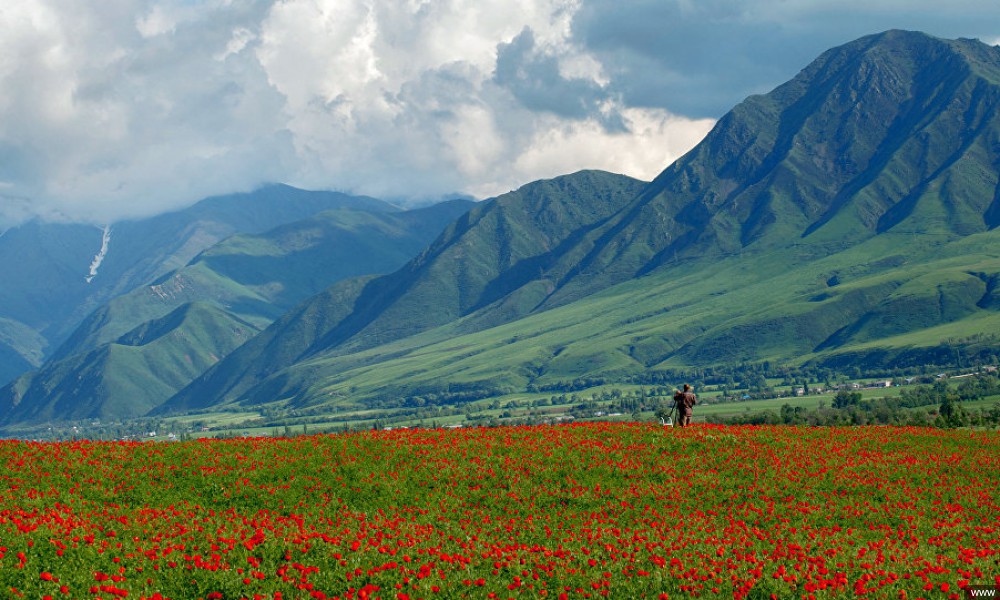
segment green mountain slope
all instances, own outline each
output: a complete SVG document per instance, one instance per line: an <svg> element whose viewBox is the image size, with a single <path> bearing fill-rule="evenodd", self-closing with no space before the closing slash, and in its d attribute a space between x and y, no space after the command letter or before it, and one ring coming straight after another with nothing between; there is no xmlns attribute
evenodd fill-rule
<svg viewBox="0 0 1000 600"><path fill-rule="evenodd" d="M21 332L5 346L20 356L19 366L38 366L71 334L87 315L107 301L183 266L203 250L236 233L260 233L282 224L306 218L320 211L345 207L379 213L396 212L398 208L382 201L332 192L312 192L274 184L249 193L208 198L185 209L151 218L110 224L106 231L94 226L33 221L2 231L0 237L0 318L18 326L8 330ZM0 385L17 372L12 361L0 376ZM37 354L39 336L42 341L41 354Z"/></svg>
<svg viewBox="0 0 1000 600"><path fill-rule="evenodd" d="M185 304L161 319L147 323L116 340L89 352L46 364L42 369L20 378L5 389L0 401L3 424L103 418L121 419L141 416L170 396L180 387L251 337L258 329L216 307L202 303Z"/></svg>
<svg viewBox="0 0 1000 600"><path fill-rule="evenodd" d="M267 378L300 361L309 349L350 314L373 277L342 280L290 311L262 332L226 357L224 364L208 369L191 384L151 412L154 414L166 414L201 409L225 403L259 384Z"/></svg>
<svg viewBox="0 0 1000 600"><path fill-rule="evenodd" d="M269 374L307 356L334 346L355 349L368 348L439 326L498 303L498 309L475 325L476 329L529 314L544 297L552 283L537 280L537 275L589 230L597 226L622 207L646 185L629 177L594 171L587 171L534 183L480 205L453 223L430 247L393 275L340 285L316 297L284 317L229 359L224 367L205 374L196 385L178 395L169 410L200 405L236 395Z"/></svg>
<svg viewBox="0 0 1000 600"><path fill-rule="evenodd" d="M41 363L45 346L45 341L39 334L23 324L13 320L0 318L0 382L8 381Z"/></svg>
<svg viewBox="0 0 1000 600"><path fill-rule="evenodd" d="M25 375L0 392L0 402L6 401L9 412L0 411L5 423L54 418L65 413L67 419L98 415L139 416L160 403L247 339L295 303L338 280L366 273L396 269L425 246L443 227L472 206L470 201L453 201L411 211L379 213L344 208L326 212L258 235L234 235L202 253L188 266L151 285L144 286L115 299L91 315L49 362L36 372ZM212 360L191 360L193 350L199 342L207 342L198 355ZM65 410L76 402L81 410Z"/></svg>
<svg viewBox="0 0 1000 600"><path fill-rule="evenodd" d="M751 97L724 117L700 145L615 209L551 243L537 246L536 228L550 225L537 211L512 224L507 219L519 205L502 197L469 214L470 235L456 235L461 225L400 271L367 283L357 296L345 294L340 305L324 297L330 331L301 341L294 318L277 322L265 334L268 344L250 344L169 401L165 410L217 402L290 402L298 405L382 397L453 386L517 386L602 373L626 375L677 365L705 365L760 360L839 362L855 357L891 365L935 355L943 339L961 339L996 320L996 227L1000 222L1000 49L972 40L942 40L920 33L892 31L861 39L825 53L792 80L766 95ZM299 354L295 364L279 371L265 350L277 345ZM593 189L575 188L571 202L591 207ZM503 217L475 222L478 215Z"/></svg>
<svg viewBox="0 0 1000 600"><path fill-rule="evenodd" d="M326 211L257 235L243 234L230 237L199 254L186 266L148 285L141 286L109 302L90 315L53 355L56 360L92 349L117 337L146 321L158 318L186 303L198 301L211 302L240 318L262 328L299 302L341 279L395 270L425 247L449 223L472 207L469 201L451 201L416 210L391 212L375 212L346 208Z"/></svg>
<svg viewBox="0 0 1000 600"><path fill-rule="evenodd" d="M977 305L991 296L989 284L970 272L970 267L996 273L1000 267L1000 244L985 243L974 253L934 260L932 256L892 270L855 263L850 252L815 264L799 265L790 256L782 263L773 255L759 258L764 267L748 270L745 256L681 265L615 286L572 303L483 331L464 335L461 321L358 353L317 355L271 374L224 403L254 405L273 403L300 408L338 407L345 402L399 403L416 396L444 399L468 393L489 395L539 386L563 384L581 377L620 377L669 369L768 361L789 364L815 363L840 369L858 365L868 368L954 363L956 347L970 359L996 357L998 337L988 333L1000 327L1000 312L982 309ZM825 283L831 272L838 272L842 282L832 287ZM980 233L978 243L997 241L995 232ZM837 336L851 330L853 338L840 344ZM222 362L209 372L221 371Z"/></svg>
<svg viewBox="0 0 1000 600"><path fill-rule="evenodd" d="M584 245L556 270L562 285L547 303L554 306L679 261L732 254L759 248L795 248L803 260L825 256L891 230L928 235L963 236L996 226L996 175L1000 50L973 40L943 41L920 33L892 31L861 39L825 53L792 80L766 95L751 97L724 116L701 144L658 176L641 197L593 236L593 247Z"/></svg>

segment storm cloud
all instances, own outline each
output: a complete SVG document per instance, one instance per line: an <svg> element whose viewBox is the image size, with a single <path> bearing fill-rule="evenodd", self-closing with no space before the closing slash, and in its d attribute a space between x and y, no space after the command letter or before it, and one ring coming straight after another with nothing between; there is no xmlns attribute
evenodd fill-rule
<svg viewBox="0 0 1000 600"><path fill-rule="evenodd" d="M574 42L587 49L602 65L610 87L620 93L627 106L663 107L689 117L718 117L747 96L768 91L794 75L825 50L863 36L891 29L916 30L947 38L978 38L990 44L1000 33L1000 4L987 0L962 0L946 3L923 0L759 0L744 2L737 0L635 0L626 4L609 0L589 0L581 5L573 21Z"/></svg>
<svg viewBox="0 0 1000 600"><path fill-rule="evenodd" d="M93 5L60 0L23 0L0 9L0 226L32 217L100 223L172 210L211 194L247 190L271 181L317 189L336 189L399 199L429 198L459 192L486 198L532 180L586 168L600 168L649 179L698 142L718 117L749 94L764 92L794 75L826 48L888 28L920 29L944 37L975 37L996 43L1000 9L993 2L814 1L638 0L627 4L605 0L436 0L114 0Z"/></svg>

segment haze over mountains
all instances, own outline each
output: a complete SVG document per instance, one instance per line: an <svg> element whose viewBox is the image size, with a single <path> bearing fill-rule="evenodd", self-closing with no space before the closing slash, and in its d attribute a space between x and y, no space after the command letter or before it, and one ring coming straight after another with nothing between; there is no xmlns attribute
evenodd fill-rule
<svg viewBox="0 0 1000 600"><path fill-rule="evenodd" d="M60 418L173 413L237 405L334 408L422 396L447 401L458 393L488 394L592 376L629 377L671 368L760 361L872 367L966 359L995 360L1000 254L996 230L1000 219L1000 49L974 40L943 40L915 32L892 31L863 38L824 53L790 81L768 94L749 98L724 116L703 142L650 183L591 170L531 184L476 206L435 207L441 219L426 218L422 231L444 230L427 248L400 246L393 256L417 255L395 271L389 261L370 266L368 278L337 270L327 245L302 262L277 239L300 239L293 233L233 238L202 253L174 249L129 267L116 264L101 296L74 290L60 314L79 315L80 306L100 307L74 334L30 312L32 288L24 288L5 315L7 352L36 367L46 355L57 359L0 391L4 425ZM130 353L118 375L119 390L107 380L115 353ZM297 274L279 290L266 285L285 271ZM342 218L316 241L351 228ZM361 220L403 214L368 209ZM380 222L379 231L407 229L402 222ZM100 246L101 231L92 230L88 247ZM147 300L158 295L171 298L161 305ZM368 238L347 238L354 249ZM60 246L67 256L83 250Z"/></svg>
<svg viewBox="0 0 1000 600"><path fill-rule="evenodd" d="M472 206L470 201L452 201L406 212L376 200L324 193L310 201L333 208L259 234L236 234L197 254L187 265L110 300L81 322L74 333L55 350L39 371L21 377L11 385L26 399L17 410L30 411L34 420L96 416L137 417L155 406L295 304L339 279L393 270L417 252L449 222ZM314 195L280 185L240 199L246 212L267 212L267 205Z"/></svg>
<svg viewBox="0 0 1000 600"><path fill-rule="evenodd" d="M4 381L24 366L38 366L79 324L93 310L112 298L184 265L206 248L235 233L258 233L284 223L306 218L320 211L348 206L381 212L397 211L397 207L378 200L336 193L308 192L284 186L273 186L248 194L238 194L207 199L187 209L147 219L110 224L105 230L86 225L31 222L5 231L0 237L0 278L5 283L0 289L0 352L11 358L0 366L0 381ZM108 239L106 246L102 243L106 230Z"/></svg>

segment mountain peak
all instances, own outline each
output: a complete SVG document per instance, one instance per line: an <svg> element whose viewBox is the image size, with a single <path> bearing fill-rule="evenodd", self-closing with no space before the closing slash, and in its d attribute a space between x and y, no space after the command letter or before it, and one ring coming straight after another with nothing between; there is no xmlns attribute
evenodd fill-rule
<svg viewBox="0 0 1000 600"><path fill-rule="evenodd" d="M707 256L725 257L795 245L803 260L832 253L885 233L932 233L954 238L1000 225L1000 195L994 200L999 149L993 141L1000 133L1000 49L975 40L945 40L920 32L892 30L867 36L824 52L792 79L764 95L751 96L724 116L697 147L663 171L644 192L595 234L594 245L580 263L569 269L560 289L546 301L552 306L637 276Z"/></svg>
<svg viewBox="0 0 1000 600"><path fill-rule="evenodd" d="M952 66L963 65L971 71L995 83L1000 82L1000 47L987 44L977 39L964 38L954 39L939 38L923 32L894 29L870 35L832 49L820 56L812 65L823 65L828 55L857 54L866 62L887 67L893 65L908 65L914 69L932 68L941 65L943 60Z"/></svg>

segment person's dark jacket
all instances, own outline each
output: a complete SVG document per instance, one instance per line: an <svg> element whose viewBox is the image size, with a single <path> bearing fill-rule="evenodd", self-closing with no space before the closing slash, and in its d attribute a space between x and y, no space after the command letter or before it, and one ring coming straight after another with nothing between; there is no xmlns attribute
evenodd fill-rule
<svg viewBox="0 0 1000 600"><path fill-rule="evenodd" d="M678 392L673 396L679 411L681 415L690 416L693 414L693 406L698 402L695 394L689 391L687 392Z"/></svg>

